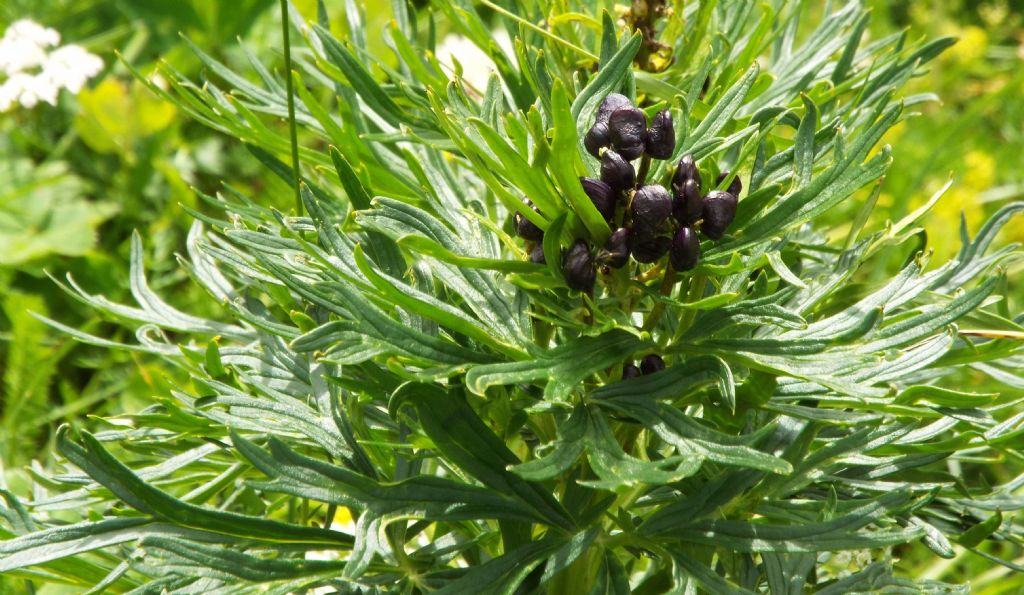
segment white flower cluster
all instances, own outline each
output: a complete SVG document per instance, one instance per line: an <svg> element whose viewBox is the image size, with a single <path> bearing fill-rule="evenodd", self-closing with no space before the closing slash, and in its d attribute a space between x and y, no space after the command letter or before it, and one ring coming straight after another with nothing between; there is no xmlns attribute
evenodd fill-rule
<svg viewBox="0 0 1024 595"><path fill-rule="evenodd" d="M55 106L61 88L77 94L89 79L97 74L103 67L102 60L78 45L70 44L49 51L60 43L60 34L53 29L44 27L30 20L24 19L11 23L0 40L0 76L6 77L0 85L0 112L6 111L16 104L30 109L42 101Z"/></svg>

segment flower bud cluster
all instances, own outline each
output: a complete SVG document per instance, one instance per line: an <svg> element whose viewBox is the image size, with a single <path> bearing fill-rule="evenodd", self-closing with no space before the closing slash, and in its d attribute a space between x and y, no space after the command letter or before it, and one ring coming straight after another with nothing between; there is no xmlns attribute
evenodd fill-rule
<svg viewBox="0 0 1024 595"><path fill-rule="evenodd" d="M683 155L674 171L668 188L645 180L650 159L670 159L674 154L676 142L672 116L669 110L658 111L649 123L644 112L623 95L614 93L604 98L597 110L594 123L584 138L584 145L588 152L600 160L600 179L580 178L581 186L598 212L614 230L603 246L596 250L584 239L577 239L562 258L562 268L568 287L591 294L599 270L617 269L628 265L630 258L641 264L657 263L667 256L671 267L679 272L696 268L700 260L700 241L698 231L711 240L721 239L734 218L742 186L738 177L734 177L727 190L703 192L700 172L692 155ZM545 262L541 229L517 212L515 216L516 230L519 236L534 244L529 247L530 261ZM644 158L639 177L631 161ZM716 181L720 185L730 173L722 172Z"/></svg>

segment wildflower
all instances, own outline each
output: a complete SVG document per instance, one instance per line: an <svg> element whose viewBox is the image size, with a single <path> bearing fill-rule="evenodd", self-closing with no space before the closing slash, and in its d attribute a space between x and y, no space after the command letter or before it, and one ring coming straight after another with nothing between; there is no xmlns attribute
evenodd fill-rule
<svg viewBox="0 0 1024 595"><path fill-rule="evenodd" d="M588 245L584 239L577 239L566 254L563 261L563 272L567 283L570 288L586 293L592 293L596 277L596 271L595 264Z"/></svg>
<svg viewBox="0 0 1024 595"><path fill-rule="evenodd" d="M642 233L656 231L672 213L672 198L664 187L654 184L642 186L636 193L631 204L631 213L634 226Z"/></svg>
<svg viewBox="0 0 1024 595"><path fill-rule="evenodd" d="M730 183L727 189L729 193L738 198L742 190L742 182L737 174ZM716 186L724 181L728 176L730 172L728 170L724 170L716 177Z"/></svg>
<svg viewBox="0 0 1024 595"><path fill-rule="evenodd" d="M699 190L701 183L701 176L692 155L688 154L681 158L673 177L672 186L682 186L686 180L694 180Z"/></svg>
<svg viewBox="0 0 1024 595"><path fill-rule="evenodd" d="M696 233L692 227L684 226L679 228L672 240L669 252L669 259L672 267L679 271L685 271L693 269L699 261L700 253L700 245Z"/></svg>
<svg viewBox="0 0 1024 595"><path fill-rule="evenodd" d="M633 257L637 262L647 264L656 262L668 252L670 247L671 242L670 238L663 236L640 235L639 237L635 237L631 247L631 252Z"/></svg>
<svg viewBox="0 0 1024 595"><path fill-rule="evenodd" d="M55 105L62 88L76 94L83 88L88 79L96 75L103 67L102 60L78 45L70 44L48 52L48 48L56 46L61 38L55 30L43 27L29 20L19 20L8 27L0 41L0 69L7 77L0 85L0 112L8 110L16 103L29 110L41 102Z"/></svg>
<svg viewBox="0 0 1024 595"><path fill-rule="evenodd" d="M632 106L624 106L612 112L608 119L609 135L612 147L627 161L631 161L641 156L645 148L647 119L642 110Z"/></svg>
<svg viewBox="0 0 1024 595"><path fill-rule="evenodd" d="M610 134L607 122L596 122L584 137L584 144L587 151L595 157L601 158L601 150L610 144Z"/></svg>
<svg viewBox="0 0 1024 595"><path fill-rule="evenodd" d="M601 156L601 179L616 191L621 192L631 189L636 184L636 173L632 165L617 152L610 149L603 152Z"/></svg>
<svg viewBox="0 0 1024 595"><path fill-rule="evenodd" d="M736 196L728 192L720 191L712 191L705 196L703 200L701 231L710 238L714 240L720 239L734 218L738 201Z"/></svg>
<svg viewBox="0 0 1024 595"><path fill-rule="evenodd" d="M702 210L702 199L699 186L696 180L688 178L680 188L673 183L674 198L673 196L673 215L680 224L689 225L694 223L701 218Z"/></svg>
<svg viewBox="0 0 1024 595"><path fill-rule="evenodd" d="M538 241L542 239L543 235L543 231L538 226L518 212L513 215L513 220L517 235L527 240ZM531 206L536 212L536 207Z"/></svg>
<svg viewBox="0 0 1024 595"><path fill-rule="evenodd" d="M616 93L612 93L606 96L598 108L595 118L595 122L584 138L584 144L587 151L595 157L601 158L601 149L607 148L611 143L611 135L609 125L609 118L614 111L623 107L632 107L632 103L626 96Z"/></svg>
<svg viewBox="0 0 1024 595"><path fill-rule="evenodd" d="M674 150L675 146L675 136L673 122L671 114L668 110L662 110L656 114L652 120L652 124L647 130L645 142L646 152L650 157L657 159L668 159Z"/></svg>
<svg viewBox="0 0 1024 595"><path fill-rule="evenodd" d="M596 208L606 220L610 220L614 217L616 205L616 193L610 185L603 181L585 177L581 177L580 181L584 191L591 200Z"/></svg>
<svg viewBox="0 0 1024 595"><path fill-rule="evenodd" d="M99 73L103 66L103 61L80 46L73 44L69 44L61 47L51 53L43 67L40 76L47 78L54 86L66 89L73 94L77 94L84 86L88 79Z"/></svg>
<svg viewBox="0 0 1024 595"><path fill-rule="evenodd" d="M643 374L646 375L658 372L665 369L666 366L663 358L656 354L650 354L641 359L640 368Z"/></svg>
<svg viewBox="0 0 1024 595"><path fill-rule="evenodd" d="M21 19L9 25L0 41L0 70L9 76L40 66L46 61L46 49L58 44L60 40L59 33L53 29L43 27L29 19Z"/></svg>
<svg viewBox="0 0 1024 595"><path fill-rule="evenodd" d="M622 227L616 230L609 237L601 251L599 252L597 261L612 268L620 268L628 263L628 259L630 254L630 238L631 232L629 228Z"/></svg>

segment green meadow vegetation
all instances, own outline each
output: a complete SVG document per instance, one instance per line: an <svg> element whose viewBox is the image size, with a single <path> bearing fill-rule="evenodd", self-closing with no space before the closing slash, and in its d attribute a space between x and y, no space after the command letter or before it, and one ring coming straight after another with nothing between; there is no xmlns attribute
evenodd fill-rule
<svg viewBox="0 0 1024 595"><path fill-rule="evenodd" d="M1024 324L1020 242L1024 240L1024 15L1014 2L605 1L332 1L8 0L0 9L0 146L0 593L1018 593L1024 591ZM50 61L31 62L28 38L41 40ZM728 193L733 207L707 206ZM593 129L611 127L597 148Z"/></svg>

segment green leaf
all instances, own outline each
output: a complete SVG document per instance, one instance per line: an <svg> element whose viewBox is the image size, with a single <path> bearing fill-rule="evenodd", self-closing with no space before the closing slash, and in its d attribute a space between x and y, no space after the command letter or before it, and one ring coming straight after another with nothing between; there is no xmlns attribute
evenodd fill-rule
<svg viewBox="0 0 1024 595"><path fill-rule="evenodd" d="M976 547L991 535L998 531L1003 521L1002 515L998 510L996 512L983 521L971 527L962 533L957 538L957 542L964 547L972 548Z"/></svg>
<svg viewBox="0 0 1024 595"><path fill-rule="evenodd" d="M551 99L552 103L554 132L550 170L559 190L573 212L583 224L595 244L603 245L611 231L604 219L584 191L578 178L583 172L576 122L571 111L566 90L560 80L556 80L553 86Z"/></svg>
<svg viewBox="0 0 1024 595"><path fill-rule="evenodd" d="M544 393L547 401L554 403L566 403L571 392L577 389L590 376L625 360L628 356L650 345L631 334L620 330L614 330L595 337L582 337L536 355L534 359L522 362L500 363L475 366L468 371L466 378L467 387L476 394L484 395L489 387L531 382L538 383L546 381Z"/></svg>
<svg viewBox="0 0 1024 595"><path fill-rule="evenodd" d="M59 451L72 462L130 506L144 513L180 526L244 538L279 543L318 543L338 546L351 544L351 537L336 531L318 529L235 513L202 508L182 501L149 485L112 456L90 433L81 433L84 447L74 443L68 438L66 425L58 431L57 440Z"/></svg>
<svg viewBox="0 0 1024 595"><path fill-rule="evenodd" d="M388 409L395 413L405 406L414 407L420 426L446 458L496 492L512 495L531 507L543 521L556 527L569 530L574 524L568 514L546 489L538 484L526 481L505 469L521 462L480 418L473 410L459 391L445 391L435 385L407 383L392 394Z"/></svg>

